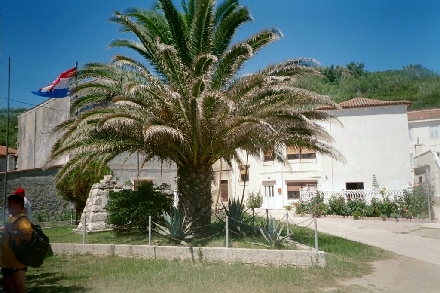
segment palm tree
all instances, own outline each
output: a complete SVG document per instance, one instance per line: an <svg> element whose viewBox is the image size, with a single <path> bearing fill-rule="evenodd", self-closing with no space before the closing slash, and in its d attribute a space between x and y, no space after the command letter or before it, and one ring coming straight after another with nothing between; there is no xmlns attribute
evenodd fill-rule
<svg viewBox="0 0 440 293"><path fill-rule="evenodd" d="M305 147L336 158L341 158L340 154L331 148L331 138L319 122L335 119L328 112L315 110L320 106L337 107L329 98L294 86L295 76L300 75L316 75L315 61L310 59L296 59L273 65L251 74L237 76L243 64L264 47L280 38L282 33L275 29L264 30L238 43L230 44L239 26L252 20L249 10L239 5L238 0L226 0L216 6L215 0L182 0L183 12L179 12L170 0L160 0L152 10L132 9L123 13L115 12L111 21L121 25L122 31L133 33L138 40L118 40L111 43L111 47L125 47L135 50L144 59L144 63L127 56L117 55L111 63L89 63L80 71L73 92L77 97L72 103L72 109L78 109L91 104L99 105L62 124L56 129L64 133L53 148L51 158L55 159L69 153L73 159L60 171L59 179L70 170L99 158L103 165L116 156L124 152L144 152L147 161L157 157L162 161L173 161L177 167L177 185L180 205L189 220L193 221L194 232L210 223L212 199L211 190L213 164L221 158L230 163L234 160L240 161L237 150L244 150L250 155L259 155L262 149L273 148L279 159L283 160L281 149L283 145Z"/></svg>

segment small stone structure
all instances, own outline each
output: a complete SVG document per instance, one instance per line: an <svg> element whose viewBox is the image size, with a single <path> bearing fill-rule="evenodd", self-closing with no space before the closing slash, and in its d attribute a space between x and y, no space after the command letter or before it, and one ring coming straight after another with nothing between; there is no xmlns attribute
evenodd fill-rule
<svg viewBox="0 0 440 293"><path fill-rule="evenodd" d="M124 257L142 258L146 259L189 260L200 262L204 261L213 262L219 261L229 263L239 263L261 265L288 266L304 267L315 266L325 267L326 263L326 255L324 251L306 250L280 250L258 249L225 248L223 247L196 247L160 246L136 245L93 244L53 243L52 247L54 254L81 254L104 255L114 255Z"/></svg>
<svg viewBox="0 0 440 293"><path fill-rule="evenodd" d="M83 231L84 219L86 220L86 232L95 232L109 230L113 228L106 222L107 216L107 212L105 208L107 204L108 200L108 195L110 190L118 191L125 189L130 189L130 187L117 182L112 175L105 175L103 180L98 183L94 184L91 189L84 209L81 216L80 222L77 228L77 231Z"/></svg>

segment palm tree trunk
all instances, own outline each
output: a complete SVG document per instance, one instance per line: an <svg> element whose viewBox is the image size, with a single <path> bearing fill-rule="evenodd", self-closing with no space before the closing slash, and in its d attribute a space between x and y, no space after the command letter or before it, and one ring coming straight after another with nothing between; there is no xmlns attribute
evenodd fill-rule
<svg viewBox="0 0 440 293"><path fill-rule="evenodd" d="M212 172L211 167L194 168L188 167L186 168L178 168L177 173L178 176L177 181L177 185L179 193L179 208L183 210L188 220L192 222L192 230L193 234L203 234L210 229L212 206L212 196L211 192Z"/></svg>
<svg viewBox="0 0 440 293"><path fill-rule="evenodd" d="M217 213L218 212L219 202L221 194L221 189L222 171L222 159L220 159L220 168L219 175L218 186L218 190L216 200L214 204L215 208L215 212Z"/></svg>

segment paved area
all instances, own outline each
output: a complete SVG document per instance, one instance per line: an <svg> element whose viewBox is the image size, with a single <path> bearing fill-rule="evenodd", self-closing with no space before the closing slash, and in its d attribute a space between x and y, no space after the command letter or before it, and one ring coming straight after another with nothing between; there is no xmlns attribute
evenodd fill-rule
<svg viewBox="0 0 440 293"><path fill-rule="evenodd" d="M384 221L380 219L369 219L355 220L351 217L344 218L340 217L323 217L317 219L317 228L319 232L326 233L377 247L405 256L436 265L440 266L440 224L437 220L431 223L419 220L413 221L388 219ZM286 219L286 214L288 214L289 222L304 226L315 227L308 216L303 217L296 215L293 211L279 210L269 210L269 215L277 219ZM262 216L266 216L266 210L260 209L257 213Z"/></svg>

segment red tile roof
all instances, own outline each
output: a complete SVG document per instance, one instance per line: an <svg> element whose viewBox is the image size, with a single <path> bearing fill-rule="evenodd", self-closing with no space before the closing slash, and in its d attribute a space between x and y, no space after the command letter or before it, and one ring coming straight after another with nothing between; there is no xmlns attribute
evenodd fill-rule
<svg viewBox="0 0 440 293"><path fill-rule="evenodd" d="M6 152L6 147L4 146L0 146L0 156L5 156ZM9 147L8 148L8 153L11 154L17 155L18 153L18 151Z"/></svg>
<svg viewBox="0 0 440 293"><path fill-rule="evenodd" d="M436 119L440 118L440 109L428 109L430 110L426 110L414 111L408 112L408 121L420 120L429 119Z"/></svg>
<svg viewBox="0 0 440 293"><path fill-rule="evenodd" d="M372 107L382 106L395 105L407 105L408 108L412 103L408 101L404 100L398 101L387 101L371 99L363 98L355 98L353 99L342 102L338 104L342 109L351 108ZM327 107L321 107L320 110L327 109L333 109L335 108Z"/></svg>

